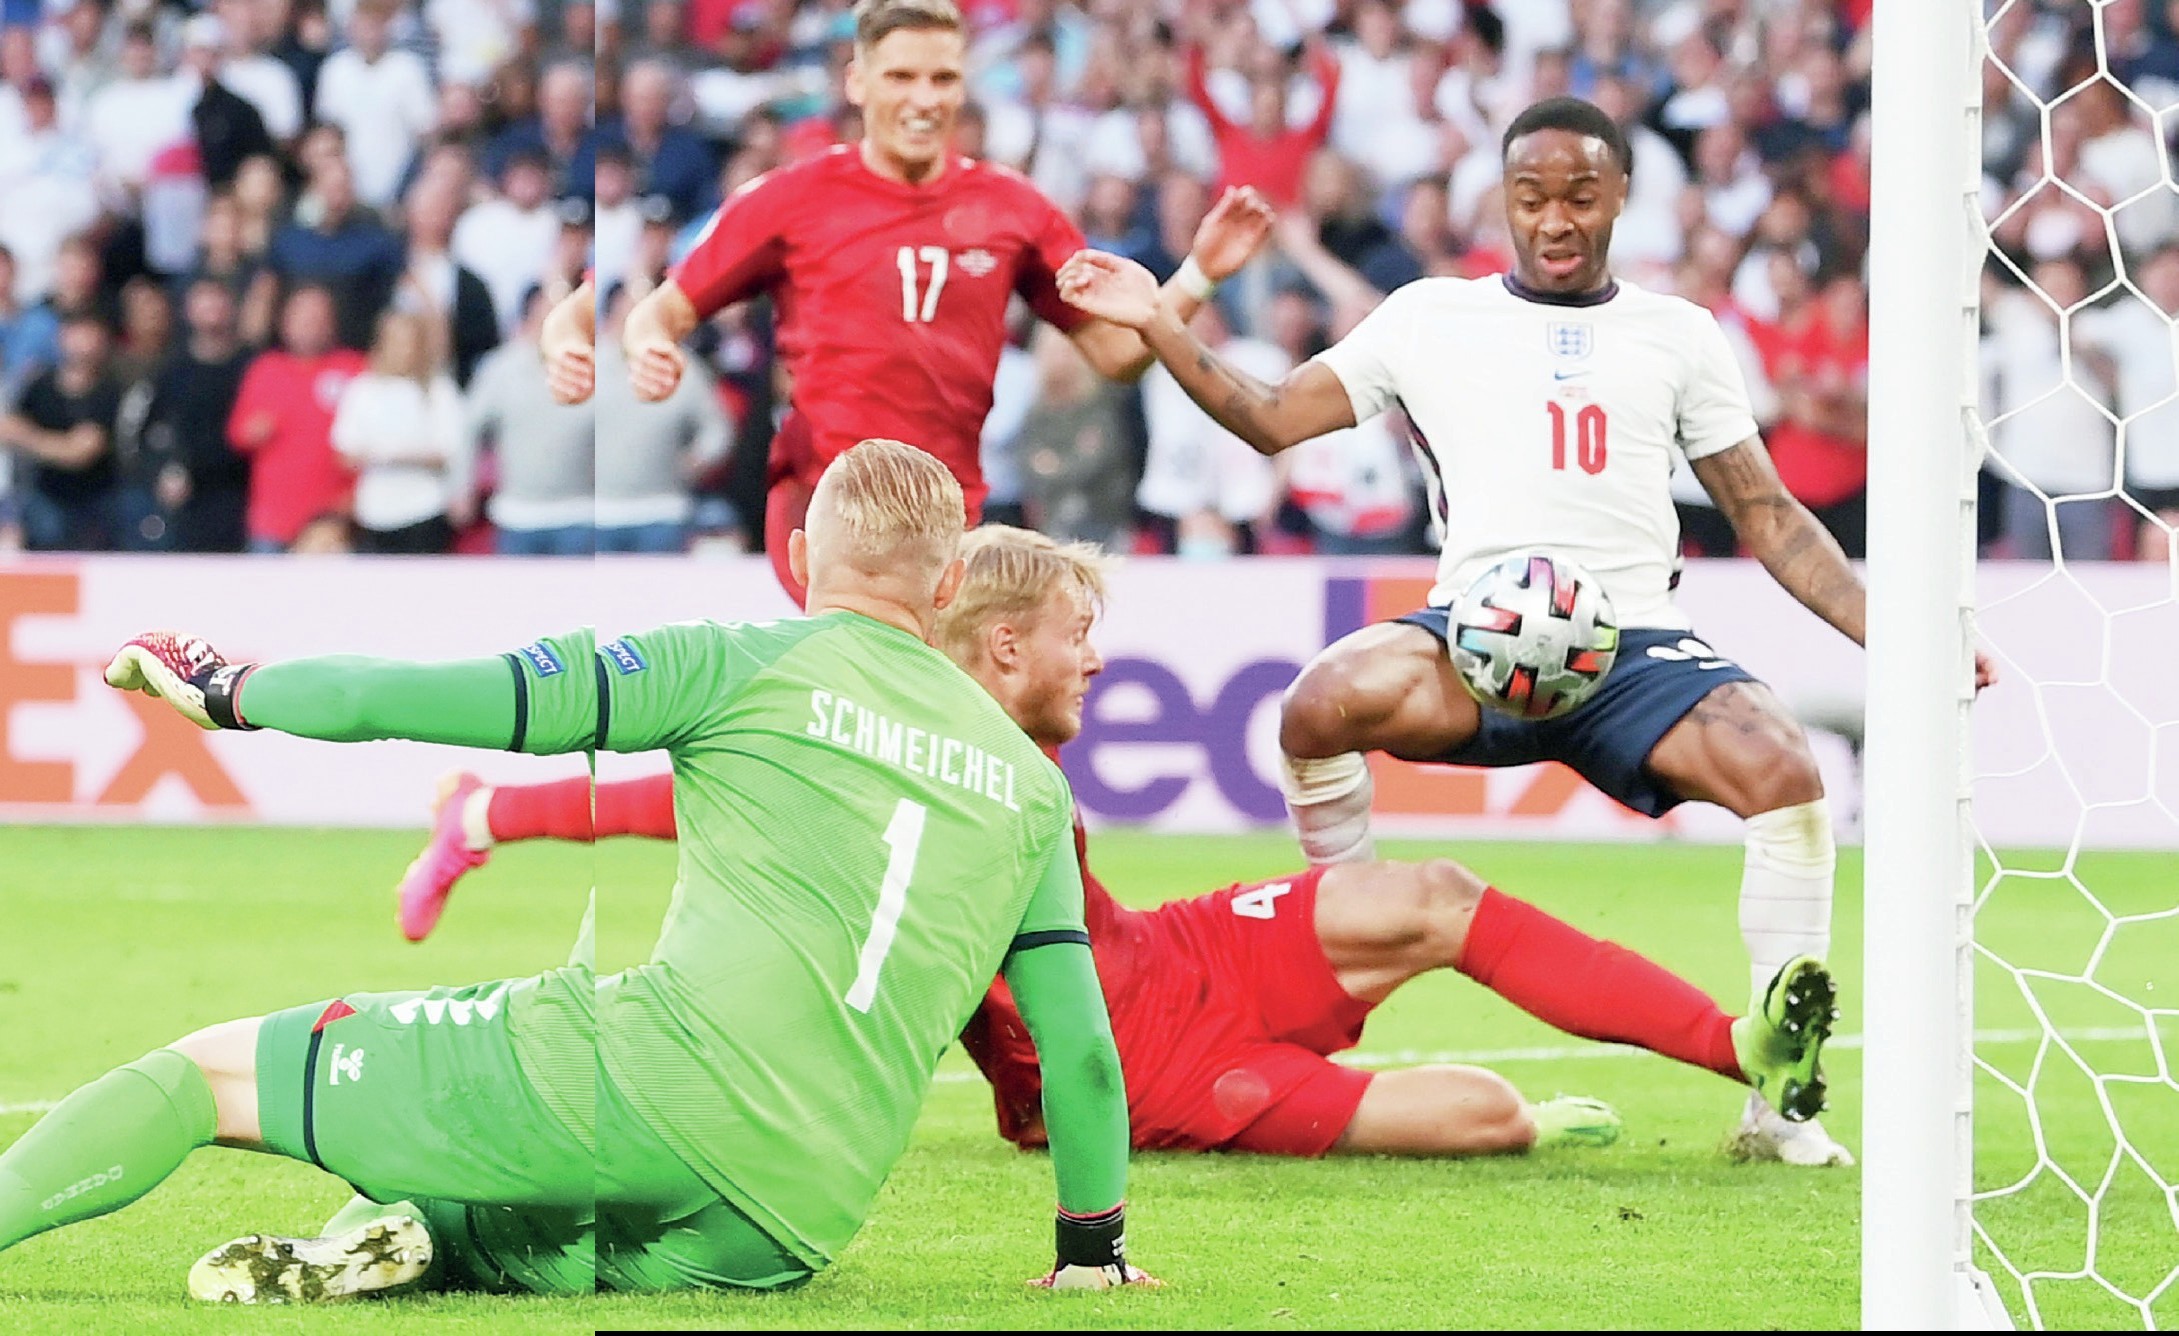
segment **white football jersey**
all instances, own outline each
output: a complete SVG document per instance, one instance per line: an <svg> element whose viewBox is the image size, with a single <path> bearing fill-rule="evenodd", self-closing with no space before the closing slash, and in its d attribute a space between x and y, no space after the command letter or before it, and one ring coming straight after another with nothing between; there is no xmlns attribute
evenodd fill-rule
<svg viewBox="0 0 2179 1336"><path fill-rule="evenodd" d="M1669 487L1675 463L1715 454L1758 434L1740 368L1714 316L1693 303L1620 282L1602 297L1572 304L1523 298L1495 276L1472 280L1427 277L1397 289L1344 339L1318 356L1348 391L1358 423L1399 404L1410 420L1444 546L1431 603L1447 605L1485 568L1513 551L1538 549L1578 561L1602 582L1622 627L1687 628L1669 593L1678 558L1678 524Z"/></svg>

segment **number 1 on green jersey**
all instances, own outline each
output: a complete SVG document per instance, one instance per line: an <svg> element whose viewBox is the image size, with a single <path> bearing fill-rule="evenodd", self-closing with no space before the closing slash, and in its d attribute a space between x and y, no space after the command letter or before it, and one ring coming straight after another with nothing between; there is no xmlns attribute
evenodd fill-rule
<svg viewBox="0 0 2179 1336"><path fill-rule="evenodd" d="M899 801L882 838L891 851L881 885L870 933L861 950L857 976L843 999L849 1007L866 1014L873 1003L882 965L894 942L926 822L927 808L905 797Z"/></svg>

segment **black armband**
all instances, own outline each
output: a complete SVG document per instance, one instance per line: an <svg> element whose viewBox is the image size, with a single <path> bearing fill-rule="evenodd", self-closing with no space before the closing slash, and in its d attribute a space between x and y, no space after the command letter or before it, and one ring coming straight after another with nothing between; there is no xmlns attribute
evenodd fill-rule
<svg viewBox="0 0 2179 1336"><path fill-rule="evenodd" d="M1063 1210L1058 1212L1055 1229L1057 1262L1060 1268L1075 1266L1099 1268L1124 1266L1124 1203L1102 1213L1088 1216L1071 1215Z"/></svg>
<svg viewBox="0 0 2179 1336"><path fill-rule="evenodd" d="M203 692L205 713L222 729L254 731L262 727L244 721L237 708L237 700L242 685L259 665L252 663L224 664L203 670L192 677L191 684Z"/></svg>

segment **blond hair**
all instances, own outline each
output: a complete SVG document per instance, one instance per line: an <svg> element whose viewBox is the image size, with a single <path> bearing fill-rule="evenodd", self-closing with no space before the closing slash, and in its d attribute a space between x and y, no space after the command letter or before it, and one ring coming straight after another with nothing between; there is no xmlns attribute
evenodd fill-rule
<svg viewBox="0 0 2179 1336"><path fill-rule="evenodd" d="M859 49L867 51L893 32L904 30L948 30L966 35L968 25L954 0L858 0L853 11L856 44Z"/></svg>
<svg viewBox="0 0 2179 1336"><path fill-rule="evenodd" d="M964 530L965 503L959 482L939 461L921 449L894 439L866 439L840 455L826 468L813 494L806 524L814 566L820 550L826 563L843 562L868 579L902 578L932 586L955 555Z"/></svg>
<svg viewBox="0 0 2179 1336"><path fill-rule="evenodd" d="M933 643L957 663L968 667L990 627L1003 621L1025 630L1034 626L1052 589L1072 588L1083 596L1093 616L1103 608L1110 558L1096 545L1080 541L1062 544L1044 534L1004 525L990 525L968 533L959 551L966 564L966 575L953 601L939 613Z"/></svg>
<svg viewBox="0 0 2179 1336"><path fill-rule="evenodd" d="M372 371L381 376L410 379L427 386L433 377L431 332L425 317L417 313L395 309L384 312L376 323L369 362ZM406 367L393 365L396 346L392 340L401 332L406 332L410 339L408 350L411 361Z"/></svg>

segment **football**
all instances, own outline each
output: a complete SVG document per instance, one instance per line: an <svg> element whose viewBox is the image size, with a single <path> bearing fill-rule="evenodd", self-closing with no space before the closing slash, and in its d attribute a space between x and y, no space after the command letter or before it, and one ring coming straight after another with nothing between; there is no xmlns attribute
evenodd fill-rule
<svg viewBox="0 0 2179 1336"><path fill-rule="evenodd" d="M1532 721L1568 714L1591 696L1612 667L1620 636L1609 599L1599 582L1584 569L1565 558L1534 552L1509 555L1474 580L1451 608L1447 652L1466 687L1483 706Z"/></svg>

